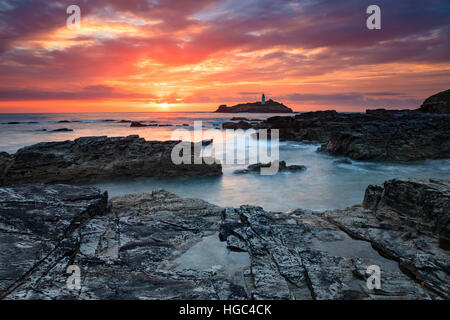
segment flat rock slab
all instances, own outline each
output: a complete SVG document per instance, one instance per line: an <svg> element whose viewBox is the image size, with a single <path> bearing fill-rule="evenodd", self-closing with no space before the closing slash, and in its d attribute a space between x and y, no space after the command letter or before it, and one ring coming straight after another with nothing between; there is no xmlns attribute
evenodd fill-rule
<svg viewBox="0 0 450 320"><path fill-rule="evenodd" d="M131 195L112 199L112 209L108 207L106 195L94 188L86 188L67 186L23 185L0 189L2 204L0 211L1 225L0 238L6 249L0 252L1 297L5 299L243 299L248 297L243 285L234 282L235 277L227 271L227 266L213 266L199 269L196 264L184 265L176 260L205 238L215 237L219 244L218 234L222 209L199 199L182 199L171 193L161 190L149 194ZM67 277L66 270L69 265L78 265L81 270L81 290L69 290L66 285ZM217 249L227 251L225 242Z"/></svg>
<svg viewBox="0 0 450 320"><path fill-rule="evenodd" d="M0 253L0 297L13 290L18 285L27 281L28 276L47 262L51 263L60 258L60 254L70 254L77 246L77 240L69 241L80 227L84 223L94 216L103 215L107 213L107 194L100 192L97 188L79 187L60 185L24 185L0 188L0 242L2 246Z"/></svg>
<svg viewBox="0 0 450 320"><path fill-rule="evenodd" d="M321 300L372 299L437 299L439 295L423 287L401 271L396 264L380 255L363 241L354 240L345 232L329 221L321 214L300 210L290 214L274 215L257 207L243 206L238 209L230 209L226 212L222 227L222 236L228 240L230 250L245 250L250 254L251 264L247 277L249 286L248 290L254 299L314 299ZM379 265L382 271L382 288L373 290L368 289L367 282L369 275L366 271L370 265ZM236 246L236 238L241 243Z"/></svg>
<svg viewBox="0 0 450 320"><path fill-rule="evenodd" d="M136 135L112 138L104 137L84 137L71 141L39 143L19 150L13 156L5 153L0 153L0 185L7 185L27 183L71 183L106 180L116 178L145 177L213 176L218 176L222 174L221 164L202 158L194 152L194 143L184 142L192 149L190 163L174 164L171 157L173 148L178 145L181 141L148 141Z"/></svg>

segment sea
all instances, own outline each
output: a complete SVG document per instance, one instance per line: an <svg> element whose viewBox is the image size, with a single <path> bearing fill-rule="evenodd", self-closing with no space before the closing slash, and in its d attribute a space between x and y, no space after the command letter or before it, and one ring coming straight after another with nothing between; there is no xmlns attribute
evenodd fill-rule
<svg viewBox="0 0 450 320"><path fill-rule="evenodd" d="M157 189L164 189L183 197L200 198L218 205L236 207L247 204L260 206L269 211L288 211L300 208L316 210L341 209L362 202L367 185L381 184L387 180L395 178L427 178L450 179L450 159L428 160L404 164L396 163L356 161L346 162L340 160L346 159L315 152L320 145L298 142L279 142L279 159L285 161L289 165L304 165L308 169L298 172L280 172L276 175L244 174L234 174L235 170L244 168L251 163L223 163L223 175L218 177L196 178L138 178L113 180L87 184L108 191L110 197L132 193L150 192ZM239 135L246 137L247 144L231 143L222 152L226 154L242 154L247 162L251 160L244 151L257 141L244 132L228 135L221 128L222 123L233 117L244 117L254 119L264 119L277 114L221 114L209 112L184 112L122 113L102 113L0 114L0 152L15 153L19 148L42 142L72 140L80 137L95 136L106 136L111 137L137 135L148 140L174 140L174 129L192 137L185 139L197 140L194 135L194 122L200 123L205 131L214 129L224 135L222 139L215 137L214 144L223 143L230 139L236 142ZM129 121L140 121L154 126L131 128ZM65 128L73 131L52 131Z"/></svg>

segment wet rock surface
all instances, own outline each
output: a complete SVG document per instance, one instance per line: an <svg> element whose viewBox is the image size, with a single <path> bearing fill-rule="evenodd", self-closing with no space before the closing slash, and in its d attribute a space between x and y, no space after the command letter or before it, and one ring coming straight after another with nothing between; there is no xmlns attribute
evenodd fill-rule
<svg viewBox="0 0 450 320"><path fill-rule="evenodd" d="M112 138L104 137L85 137L70 141L41 143L20 149L15 155L0 154L0 185L6 185L26 183L72 183L88 181L96 181L114 178L127 177L143 177L208 176L217 176L222 174L221 165L214 162L207 162L203 159L198 159L201 164L196 164L195 152L191 152L191 164L174 164L171 159L171 154L174 147L179 144L179 141L148 141L136 135L132 136Z"/></svg>
<svg viewBox="0 0 450 320"><path fill-rule="evenodd" d="M357 206L343 211L326 212L324 216L354 237L371 242L372 246L387 256L398 261L400 266L412 274L414 278L424 286L433 290L446 299L450 299L450 256L448 244L450 223L450 182L435 180L391 180L384 183L383 187L370 186L366 191L365 199L361 207Z"/></svg>
<svg viewBox="0 0 450 320"><path fill-rule="evenodd" d="M107 195L94 188L59 185L26 185L0 188L0 238L4 249L0 253L0 297L4 299L434 299L449 298L449 254L439 241L445 240L448 223L448 204L449 182L430 180L423 181L391 180L380 186L368 187L363 204L342 210L327 211L322 213L299 209L288 213L267 212L259 207L221 208L198 199L184 199L161 189L149 194L136 194L113 198L108 205ZM81 269L81 289L69 290L66 286L68 265L78 265ZM366 282L371 274L366 271L371 264L381 267L381 289L368 289Z"/></svg>
<svg viewBox="0 0 450 320"><path fill-rule="evenodd" d="M6 188L0 188L0 241L2 248L0 255L0 297L4 297L22 285L37 285L36 281L48 271L57 265L62 260L67 260L77 250L79 243L77 236L81 225L94 217L106 214L107 210L107 194L101 193L98 189L85 187L84 188L62 185L25 185Z"/></svg>
<svg viewBox="0 0 450 320"><path fill-rule="evenodd" d="M106 195L94 188L63 186L26 185L0 189L1 205L0 213L1 221L0 238L7 249L0 252L0 275L1 281L0 296L4 299L239 299L248 297L242 287L229 280L229 276L217 267L204 270L185 268L174 260L205 237L213 235L217 238L221 208L196 199L182 199L165 191L156 191L151 194L131 195L112 199L112 209L108 210ZM67 277L66 270L69 265L78 265L81 270L81 289L69 290L66 285ZM46 214L45 219L35 218L39 209L48 201L55 202L55 209L51 205L42 215ZM30 219L39 221L34 225Z"/></svg>

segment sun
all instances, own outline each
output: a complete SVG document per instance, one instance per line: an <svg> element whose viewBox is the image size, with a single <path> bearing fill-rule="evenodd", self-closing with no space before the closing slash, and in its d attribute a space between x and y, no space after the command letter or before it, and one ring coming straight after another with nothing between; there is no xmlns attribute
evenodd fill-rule
<svg viewBox="0 0 450 320"><path fill-rule="evenodd" d="M159 104L160 107L164 109L167 109L169 106L170 105L166 102L164 103Z"/></svg>

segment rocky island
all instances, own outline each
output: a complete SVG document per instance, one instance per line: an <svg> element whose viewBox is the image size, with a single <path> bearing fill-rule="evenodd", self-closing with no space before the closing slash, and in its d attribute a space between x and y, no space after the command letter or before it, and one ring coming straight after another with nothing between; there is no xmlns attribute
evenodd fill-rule
<svg viewBox="0 0 450 320"><path fill-rule="evenodd" d="M267 101L265 101L265 97L263 93L262 100L259 102L247 103L243 104L239 104L229 107L226 105L222 105L214 112L219 113L293 113L293 110L281 103L270 99Z"/></svg>
<svg viewBox="0 0 450 320"><path fill-rule="evenodd" d="M389 180L382 186L369 186L362 204L345 209L317 212L300 209L287 213L266 211L260 207L244 205L238 208L222 208L197 199L184 199L163 190L108 199L108 194L92 187L31 184L0 188L0 241L3 245L0 255L0 299L281 299L365 299L450 299L450 261L448 252L450 232L450 182L435 180ZM366 270L370 265L378 265L382 271L382 289L367 289L366 282L369 276ZM77 265L81 270L80 289L69 290L66 285L67 277L66 270L69 265Z"/></svg>

